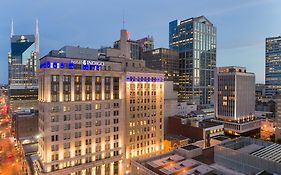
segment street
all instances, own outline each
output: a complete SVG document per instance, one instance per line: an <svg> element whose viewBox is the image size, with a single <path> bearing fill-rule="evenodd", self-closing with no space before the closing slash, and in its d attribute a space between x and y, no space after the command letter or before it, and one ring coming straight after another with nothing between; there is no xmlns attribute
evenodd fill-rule
<svg viewBox="0 0 281 175"><path fill-rule="evenodd" d="M15 142L13 141L13 137L11 137L11 118L10 120L8 116L6 117L1 118L0 123L0 175L15 175L22 174L21 171L21 161L19 152L15 145Z"/></svg>

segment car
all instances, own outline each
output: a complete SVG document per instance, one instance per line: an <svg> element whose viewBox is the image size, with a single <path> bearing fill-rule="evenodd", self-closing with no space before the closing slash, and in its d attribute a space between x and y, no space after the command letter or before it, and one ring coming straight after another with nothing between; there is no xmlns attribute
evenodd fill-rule
<svg viewBox="0 0 281 175"><path fill-rule="evenodd" d="M14 156L10 153L8 153L6 157L6 159L10 161L11 160L13 160Z"/></svg>

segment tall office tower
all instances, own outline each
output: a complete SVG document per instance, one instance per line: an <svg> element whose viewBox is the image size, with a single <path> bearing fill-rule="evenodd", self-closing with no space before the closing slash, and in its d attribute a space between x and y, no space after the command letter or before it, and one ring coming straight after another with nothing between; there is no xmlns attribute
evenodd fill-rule
<svg viewBox="0 0 281 175"><path fill-rule="evenodd" d="M152 36L145 37L141 39L137 40L133 40L129 39L129 33L127 33L128 37L128 40L125 42L128 42L130 51L130 58L139 60L142 59L142 53L146 51L154 49L154 40ZM120 40L114 42L114 46L113 47L117 49L120 49Z"/></svg>
<svg viewBox="0 0 281 175"><path fill-rule="evenodd" d="M254 115L255 111L255 75L252 73L246 72L246 68L240 67L230 66L232 67L220 67L216 69L215 80L215 115L217 119L224 121L224 125L226 133L230 134L239 135L249 135L259 133L260 127L260 121L256 119Z"/></svg>
<svg viewBox="0 0 281 175"><path fill-rule="evenodd" d="M173 89L177 91L178 89L179 68L179 61L178 54L175 50L164 48L158 48L156 49L151 50L144 52L143 53L143 60L145 60L146 67L153 69L158 70L164 71L165 75L165 81L173 81Z"/></svg>
<svg viewBox="0 0 281 175"><path fill-rule="evenodd" d="M195 103L201 105L206 105L210 104L211 100L211 95L213 94L214 76L214 69L216 66L216 27L207 19L203 16L191 18L179 22L176 20L169 22L169 48L176 50L179 54L179 101L187 101Z"/></svg>
<svg viewBox="0 0 281 175"><path fill-rule="evenodd" d="M163 72L151 70L146 68L143 60L134 60L130 58L129 45L127 42L128 37L128 33L125 29L121 30L120 49L114 49L110 48L106 49L106 59L100 57L97 50L87 51L89 58L84 58L86 50L82 48L70 48L52 52L40 60L40 70L38 71L39 81L39 129L40 135L38 152L42 167L37 170L44 174L77 174L96 175L105 174L116 175L123 174L130 170L130 158L143 157L158 153L163 150L163 127L164 95L164 76Z"/></svg>
<svg viewBox="0 0 281 175"><path fill-rule="evenodd" d="M281 90L281 43L281 36L277 36L279 37L274 37L266 38L266 51L265 75L266 95L267 97L272 98L275 94L277 90Z"/></svg>
<svg viewBox="0 0 281 175"><path fill-rule="evenodd" d="M36 21L36 31L35 35L14 35L13 22L12 25L12 29L10 38L11 42L11 48L8 55L8 73L9 95L9 101L11 109L37 107L38 90L37 77L36 78L37 63L39 56L39 40L38 21Z"/></svg>

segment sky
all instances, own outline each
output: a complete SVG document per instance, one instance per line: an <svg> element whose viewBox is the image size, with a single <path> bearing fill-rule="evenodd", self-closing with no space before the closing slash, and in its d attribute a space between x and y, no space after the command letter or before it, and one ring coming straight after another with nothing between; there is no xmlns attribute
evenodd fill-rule
<svg viewBox="0 0 281 175"><path fill-rule="evenodd" d="M70 45L94 48L99 48L102 46L112 46L113 42L119 38L120 30L123 25L123 15L125 20L125 28L129 30L131 39L138 39L151 34L154 38L156 47L168 47L168 23L174 19L183 20L189 18L203 15L209 19L217 28L217 66L228 66L232 65L241 66L245 66L247 70L256 74L256 83L264 83L265 45L265 37L276 36L281 35L281 0L143 0L139 1L129 0L21 0L0 0L0 83L7 83L8 72L8 63L7 54L10 48L9 38L11 29L11 21L13 18L15 34L31 34L35 33L35 21L37 17L39 21L40 43L40 54L43 56L53 49L59 49L65 45Z"/></svg>

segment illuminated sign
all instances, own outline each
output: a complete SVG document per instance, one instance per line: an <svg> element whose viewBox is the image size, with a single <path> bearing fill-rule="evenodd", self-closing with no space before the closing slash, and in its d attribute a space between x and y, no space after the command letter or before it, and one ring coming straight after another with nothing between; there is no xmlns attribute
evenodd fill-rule
<svg viewBox="0 0 281 175"><path fill-rule="evenodd" d="M103 66L104 64L104 62L97 61L91 60L71 60L71 63L76 64L90 65L94 65Z"/></svg>
<svg viewBox="0 0 281 175"><path fill-rule="evenodd" d="M153 56L155 54L159 54L160 53L159 49L156 50L152 52Z"/></svg>

